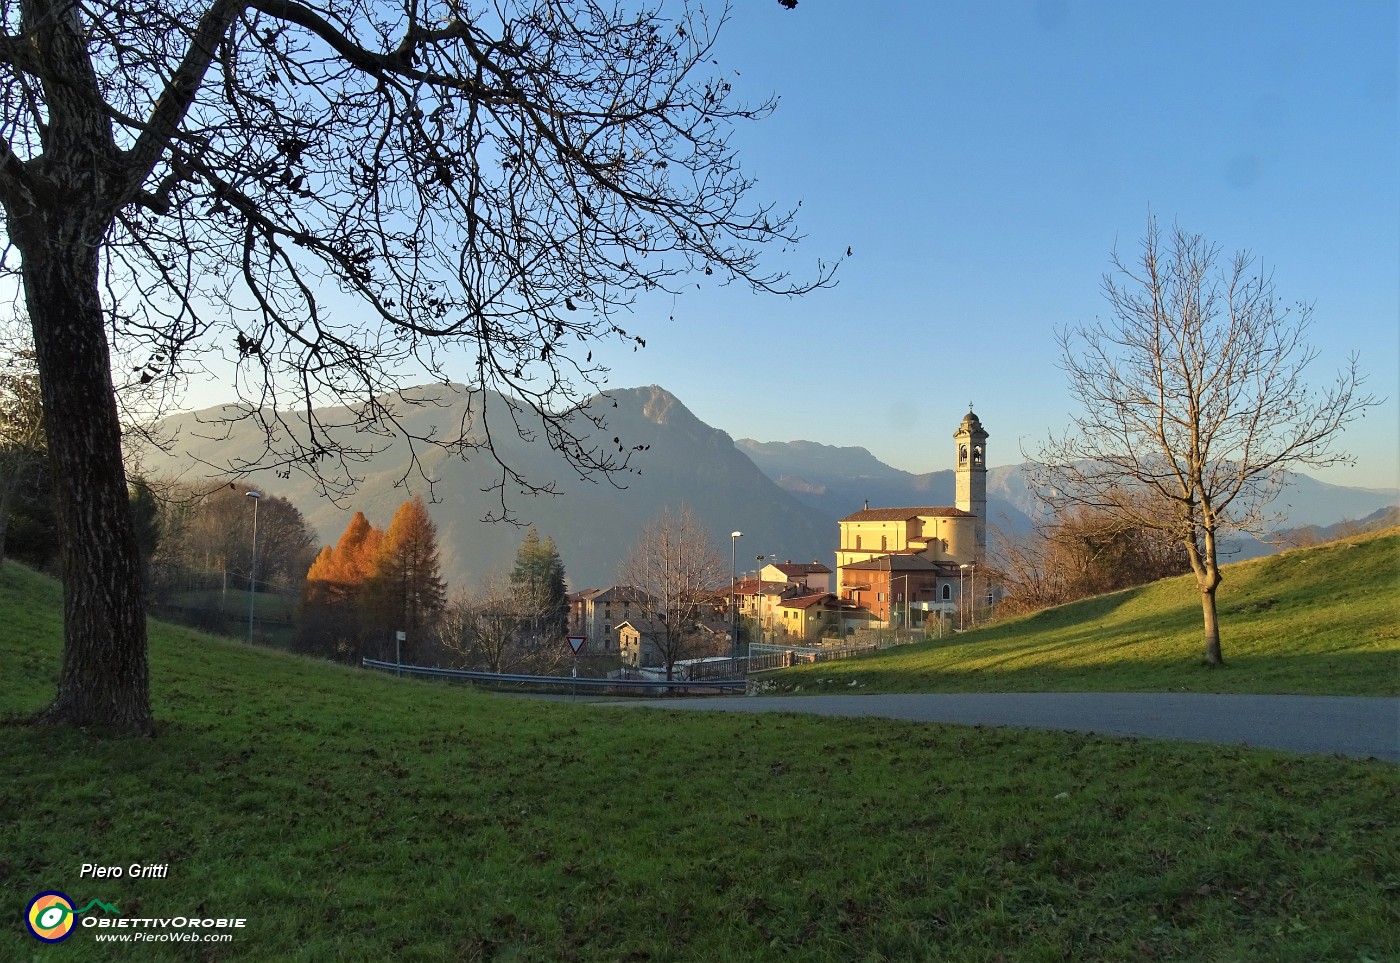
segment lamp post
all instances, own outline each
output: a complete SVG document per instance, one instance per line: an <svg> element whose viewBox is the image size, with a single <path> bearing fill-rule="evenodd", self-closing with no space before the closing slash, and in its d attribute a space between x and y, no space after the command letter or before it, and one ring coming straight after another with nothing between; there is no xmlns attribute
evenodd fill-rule
<svg viewBox="0 0 1400 963"><path fill-rule="evenodd" d="M771 558L776 560L777 554L756 556L755 588L756 593L755 616L760 632L760 643L766 643L766 631L764 605L764 601L766 597L763 593L762 569L765 561ZM771 607L769 613L771 617Z"/></svg>
<svg viewBox="0 0 1400 963"><path fill-rule="evenodd" d="M737 660L739 652L739 634L736 613L736 592L735 555L738 537L742 537L742 532L735 531L731 533L731 585L730 608L730 626L733 640L732 645L733 657Z"/></svg>
<svg viewBox="0 0 1400 963"><path fill-rule="evenodd" d="M250 561L248 643L252 644L253 640L255 610L256 582L257 522L259 500L262 496L261 492L254 490L250 490L244 494L254 500L253 521L252 555Z"/></svg>
<svg viewBox="0 0 1400 963"><path fill-rule="evenodd" d="M970 586L972 604L970 612L971 627L975 628L976 624L976 614L975 610L976 594L976 561L971 563Z"/></svg>
<svg viewBox="0 0 1400 963"><path fill-rule="evenodd" d="M959 628L961 632L965 627L966 605L964 587L964 575L969 566L968 564L964 563L959 565L960 572L959 589Z"/></svg>
<svg viewBox="0 0 1400 963"><path fill-rule="evenodd" d="M903 583L902 598L904 605L904 610L902 618L900 622L900 629L907 629L909 626L909 591L908 584L909 574L905 574L894 579L891 581L900 581Z"/></svg>

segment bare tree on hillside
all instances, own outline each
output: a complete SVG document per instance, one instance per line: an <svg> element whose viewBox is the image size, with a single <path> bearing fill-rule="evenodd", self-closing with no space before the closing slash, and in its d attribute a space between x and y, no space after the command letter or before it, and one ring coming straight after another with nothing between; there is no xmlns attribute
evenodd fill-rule
<svg viewBox="0 0 1400 963"><path fill-rule="evenodd" d="M607 339L641 346L618 322L640 292L678 292L696 273L770 292L801 294L830 281L828 267L797 283L760 262L761 251L798 240L791 214L755 199L728 137L735 124L767 115L773 103L738 104L712 49L728 8L708 16L697 0L640 6L581 0L507 0L487 5L441 0L179 0L159 4L112 0L0 0L0 201L5 239L0 266L18 281L32 325L64 543L65 655L56 699L37 721L152 732L139 559L128 508L115 386L198 370L211 352L231 361L244 405L228 410L266 430L269 466L353 476L354 456L383 445L384 432L408 438L415 459L426 444L491 456L494 432L511 423L562 451L583 474L625 469L627 442L598 448L587 430L598 416L579 407L605 375L591 349ZM498 389L513 400L482 437L445 425L440 433L414 433L390 399L402 376L420 380ZM500 494L549 487L501 465Z"/></svg>
<svg viewBox="0 0 1400 963"><path fill-rule="evenodd" d="M1020 614L1185 573L1190 570L1186 550L1179 540L1167 531L1132 524L1118 514L1077 506L1037 523L1031 531L1019 536L998 531L993 544L992 571L987 576L999 584L1004 596L998 607L1003 615Z"/></svg>
<svg viewBox="0 0 1400 963"><path fill-rule="evenodd" d="M1300 465L1321 467L1349 460L1331 444L1345 424L1377 400L1358 391L1363 382L1355 356L1330 387L1318 391L1303 376L1317 353L1304 339L1311 322L1311 305L1281 306L1271 278L1243 251L1222 267L1217 247L1176 227L1165 243L1154 220L1149 222L1139 262L1130 266L1115 254L1103 288L1113 311L1111 320L1073 326L1059 333L1062 363L1082 411L1064 437L1051 437L1039 450L1031 480L1055 510L1084 505L1142 528L1164 531L1184 546L1202 598L1206 663L1223 663L1215 595L1221 580L1218 537L1223 530L1261 531L1266 507L1283 485L1285 469Z"/></svg>
<svg viewBox="0 0 1400 963"><path fill-rule="evenodd" d="M649 619L637 620L650 630L670 681L676 662L689 656L709 634L699 626L715 613L715 588L728 582L728 565L691 509L683 504L675 511L667 509L644 528L630 553L619 566L619 584L635 587L643 597L651 599L655 610Z"/></svg>

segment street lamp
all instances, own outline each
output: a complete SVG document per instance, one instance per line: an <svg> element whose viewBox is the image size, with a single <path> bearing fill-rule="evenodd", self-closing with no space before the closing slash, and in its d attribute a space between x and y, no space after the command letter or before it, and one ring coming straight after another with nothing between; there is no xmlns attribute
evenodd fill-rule
<svg viewBox="0 0 1400 963"><path fill-rule="evenodd" d="M259 501L262 496L261 492L254 490L249 490L245 495L254 499L252 554L250 564L249 587L249 608L248 641L250 645L253 641L253 636L255 609L256 583L257 519Z"/></svg>
<svg viewBox="0 0 1400 963"><path fill-rule="evenodd" d="M960 572L959 591L959 628L961 632L965 627L966 605L964 587L964 573L969 568L968 564L964 563L959 565Z"/></svg>
<svg viewBox="0 0 1400 963"><path fill-rule="evenodd" d="M976 584L975 580L976 570L976 562L971 562L970 585L970 596L971 600L970 617L971 627L975 628L976 624L976 613L975 609L976 595Z"/></svg>
<svg viewBox="0 0 1400 963"><path fill-rule="evenodd" d="M760 643L766 643L765 619L764 602L762 571L765 561L770 558L776 558L776 555L757 555L754 577L753 615L760 632Z"/></svg>
<svg viewBox="0 0 1400 963"><path fill-rule="evenodd" d="M732 636L732 649L733 657L737 660L739 652L739 636L736 612L736 586L735 567L736 561L735 556L737 540L743 533L735 530L731 535L731 585L730 608L730 625Z"/></svg>
<svg viewBox="0 0 1400 963"><path fill-rule="evenodd" d="M908 584L909 574L906 574L893 579L892 581L899 581L903 582L902 600L904 604L904 609L903 616L900 622L900 629L908 629L909 625L909 589Z"/></svg>

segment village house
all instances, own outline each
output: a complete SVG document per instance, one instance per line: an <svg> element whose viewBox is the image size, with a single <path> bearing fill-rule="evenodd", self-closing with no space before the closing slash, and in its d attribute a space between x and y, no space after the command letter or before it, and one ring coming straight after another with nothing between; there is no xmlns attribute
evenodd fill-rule
<svg viewBox="0 0 1400 963"><path fill-rule="evenodd" d="M586 589L570 594L569 634L586 638L586 649L593 654L614 655L620 652L620 640L618 630L621 624L631 619L645 618L654 614L652 605L645 593L631 586L615 585L605 589Z"/></svg>
<svg viewBox="0 0 1400 963"><path fill-rule="evenodd" d="M622 622L616 629L619 640L619 654L624 664L636 668L665 667L664 640L665 626L659 621L644 616ZM729 655L732 643L728 623L719 621L705 621L686 626L684 640L678 647L678 653L688 658Z"/></svg>
<svg viewBox="0 0 1400 963"><path fill-rule="evenodd" d="M832 570L819 562L805 563L794 563L789 560L782 563L770 563L760 570L758 578L762 581L800 586L809 593L824 593L832 591Z"/></svg>
<svg viewBox="0 0 1400 963"><path fill-rule="evenodd" d="M797 644L818 642L824 638L839 637L848 629L869 621L873 614L854 601L841 599L828 591L785 598L777 604L777 630L771 641L781 644Z"/></svg>

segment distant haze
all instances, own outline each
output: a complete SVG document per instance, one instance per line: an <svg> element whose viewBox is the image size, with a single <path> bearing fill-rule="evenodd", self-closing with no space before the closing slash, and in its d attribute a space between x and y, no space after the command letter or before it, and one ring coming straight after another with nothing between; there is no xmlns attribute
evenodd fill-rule
<svg viewBox="0 0 1400 963"><path fill-rule="evenodd" d="M557 543L572 588L603 587L615 582L617 568L643 527L664 508L686 502L704 523L723 555L730 555L732 530L745 533L733 546L737 573L757 568L757 555L834 565L838 519L869 502L871 506L950 505L953 501L953 471L914 474L890 467L860 447L837 448L811 441L741 442L699 420L667 389L650 386L612 391L591 402L607 415L606 443L616 436L624 446L649 446L633 455L633 472L608 480L580 480L562 457L541 443L525 443L493 423L492 436L503 459L536 485L557 481L562 494L531 497L507 491L508 503L522 521ZM487 455L465 462L435 451L424 456L424 466L433 483L429 510L438 528L444 575L454 587L474 587L487 573L508 571L527 528L480 520L501 508L492 487L499 473ZM359 487L339 505L317 494L314 480L293 470L286 479L267 469L248 474L249 482L296 503L325 544L334 543L356 509L383 527L409 492L398 484L405 474L406 446L398 442L358 467ZM142 467L152 477L178 477L190 482L220 476L217 466L256 459L263 448L263 436L249 423L238 423L227 433L209 428L219 408L167 418L161 427L176 439L168 453L149 453ZM1298 475L1282 500L1290 525L1325 525L1373 513L1400 500L1400 493L1338 487ZM430 386L403 391L402 417L418 429L460 424L478 432L479 399L462 389ZM990 522L1013 533L1026 530L1035 507L1018 465L990 468L988 483ZM923 446L952 445L951 434L963 412L956 406ZM412 487L430 498L422 481Z"/></svg>

